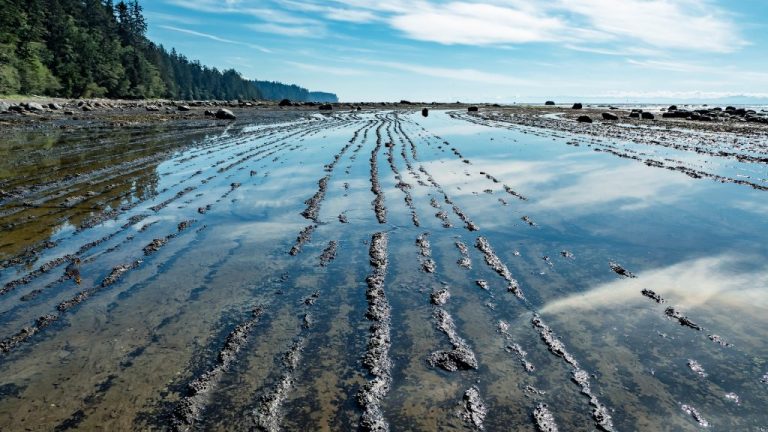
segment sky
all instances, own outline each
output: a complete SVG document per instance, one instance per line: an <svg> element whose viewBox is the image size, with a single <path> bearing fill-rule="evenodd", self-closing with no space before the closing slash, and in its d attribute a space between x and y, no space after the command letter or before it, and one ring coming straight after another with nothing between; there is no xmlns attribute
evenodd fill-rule
<svg viewBox="0 0 768 432"><path fill-rule="evenodd" d="M151 40L218 69L234 68L248 78L298 84L311 90L335 92L342 101L391 101L534 102L544 100L624 101L709 100L743 95L768 100L768 0L361 0L142 0Z"/></svg>

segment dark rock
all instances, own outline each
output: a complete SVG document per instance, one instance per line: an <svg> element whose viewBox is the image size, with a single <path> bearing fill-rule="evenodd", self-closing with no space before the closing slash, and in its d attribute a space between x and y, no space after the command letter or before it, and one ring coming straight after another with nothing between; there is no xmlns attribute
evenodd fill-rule
<svg viewBox="0 0 768 432"><path fill-rule="evenodd" d="M629 271L619 264L615 262L611 261L609 265L612 271L621 276L629 278L636 278L636 277L633 273Z"/></svg>
<svg viewBox="0 0 768 432"><path fill-rule="evenodd" d="M468 107L468 112L478 112L479 108L475 106Z"/></svg>
<svg viewBox="0 0 768 432"><path fill-rule="evenodd" d="M665 315L671 318L676 320L683 326L691 328L695 330L701 331L703 329L699 325L690 320L687 316L684 316L681 312L677 311L674 307L668 307L665 311Z"/></svg>
<svg viewBox="0 0 768 432"><path fill-rule="evenodd" d="M49 106L48 107L53 110L58 110L62 109L61 105L60 105L56 103L51 103L47 105Z"/></svg>
<svg viewBox="0 0 768 432"><path fill-rule="evenodd" d="M679 108L675 105L671 105L668 109L668 111L677 111L678 109Z"/></svg>
<svg viewBox="0 0 768 432"><path fill-rule="evenodd" d="M642 112L641 115L642 119L651 120L652 120L655 118L653 114L648 112Z"/></svg>
<svg viewBox="0 0 768 432"><path fill-rule="evenodd" d="M589 116L583 115L584 116L579 116L577 119L578 122L587 123L592 123L593 121Z"/></svg>
<svg viewBox="0 0 768 432"><path fill-rule="evenodd" d="M601 113L604 120L617 120L620 118L614 114L607 112Z"/></svg>
<svg viewBox="0 0 768 432"><path fill-rule="evenodd" d="M632 112L629 114L629 118L640 118L640 113L638 112Z"/></svg>
<svg viewBox="0 0 768 432"><path fill-rule="evenodd" d="M449 351L438 351L431 354L428 360L429 365L439 367L450 372L455 372L459 370L469 370L478 368L478 363L473 353L467 347L461 346Z"/></svg>
<svg viewBox="0 0 768 432"><path fill-rule="evenodd" d="M724 109L727 111L735 111L736 109L736 108L732 106L728 106Z"/></svg>
<svg viewBox="0 0 768 432"><path fill-rule="evenodd" d="M429 113L429 110L427 108L423 108L421 112L422 116L424 117L428 117Z"/></svg>
<svg viewBox="0 0 768 432"><path fill-rule="evenodd" d="M401 104L409 105L412 104L410 101L406 100L401 100L400 103Z"/></svg>
<svg viewBox="0 0 768 432"><path fill-rule="evenodd" d="M554 106L555 104L555 102L553 101L546 101L545 104L547 106Z"/></svg>
<svg viewBox="0 0 768 432"><path fill-rule="evenodd" d="M664 303L665 301L660 295L653 291L649 289L644 289L641 291L642 295L643 295L653 300L658 303Z"/></svg>
<svg viewBox="0 0 768 432"><path fill-rule="evenodd" d="M572 107L572 109L582 109L583 107L584 106L580 103L575 103Z"/></svg>
<svg viewBox="0 0 768 432"><path fill-rule="evenodd" d="M290 100L288 99L284 99L279 102L278 106L283 107L288 107L292 106L292 104Z"/></svg>
<svg viewBox="0 0 768 432"><path fill-rule="evenodd" d="M329 111L333 110L333 109L332 105L328 104L322 104L324 105L320 105L319 108L320 111Z"/></svg>
<svg viewBox="0 0 768 432"><path fill-rule="evenodd" d="M210 110L205 110L204 115L207 116L215 117L216 115L216 113Z"/></svg>
<svg viewBox="0 0 768 432"><path fill-rule="evenodd" d="M221 108L223 109L219 109L216 113L216 118L218 119L231 120L235 120L236 116L230 110Z"/></svg>
<svg viewBox="0 0 768 432"><path fill-rule="evenodd" d="M190 111L192 109L189 106L185 105L179 105L177 108L179 111L184 112Z"/></svg>

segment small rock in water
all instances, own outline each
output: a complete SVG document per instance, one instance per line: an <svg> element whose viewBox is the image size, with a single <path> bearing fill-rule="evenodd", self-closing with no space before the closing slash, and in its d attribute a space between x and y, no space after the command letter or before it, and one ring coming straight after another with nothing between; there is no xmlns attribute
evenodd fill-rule
<svg viewBox="0 0 768 432"><path fill-rule="evenodd" d="M611 270L620 275L626 277L631 278L635 278L636 276L632 273L624 268L622 266L615 262L612 261L608 263L611 269Z"/></svg>
<svg viewBox="0 0 768 432"><path fill-rule="evenodd" d="M557 432L558 430L557 426L555 422L554 417L549 410L547 405L543 403L539 403L533 413L533 417L538 431L543 432Z"/></svg>
<svg viewBox="0 0 768 432"><path fill-rule="evenodd" d="M441 289L431 294L431 301L434 305L441 306L445 304L450 299L450 295L449 291L445 289Z"/></svg>
<svg viewBox="0 0 768 432"><path fill-rule="evenodd" d="M643 289L641 293L645 296L653 300L658 303L664 303L665 301L660 295L651 290L647 289Z"/></svg>
<svg viewBox="0 0 768 432"><path fill-rule="evenodd" d="M681 408L684 412L692 417L700 426L708 428L709 424L694 407L686 404L682 404Z"/></svg>
<svg viewBox="0 0 768 432"><path fill-rule="evenodd" d="M702 365L695 360L689 359L687 363L688 367L695 373L701 377L706 377L707 375Z"/></svg>
<svg viewBox="0 0 768 432"><path fill-rule="evenodd" d="M460 414L461 418L475 426L477 428L482 429L484 420L487 414L487 409L480 396L479 388L475 387L470 387L465 393L463 399L463 409Z"/></svg>
<svg viewBox="0 0 768 432"><path fill-rule="evenodd" d="M731 392L725 394L725 399L738 405L740 402L740 397L735 393Z"/></svg>
<svg viewBox="0 0 768 432"><path fill-rule="evenodd" d="M215 115L217 119L230 120L235 120L236 116L230 110L221 108L217 111Z"/></svg>

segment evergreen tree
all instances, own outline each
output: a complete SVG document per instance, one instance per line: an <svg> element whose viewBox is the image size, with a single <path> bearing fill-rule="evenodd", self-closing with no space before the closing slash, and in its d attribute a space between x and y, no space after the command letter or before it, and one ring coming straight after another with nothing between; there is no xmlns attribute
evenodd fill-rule
<svg viewBox="0 0 768 432"><path fill-rule="evenodd" d="M209 68L196 61L191 61L173 49L169 52L162 46L156 45L146 38L147 23L138 0L125 0L115 3L111 0L0 0L0 94L36 94L66 97L162 98L185 99L282 99L335 101L335 95L312 93L300 87L273 82L248 81L236 71Z"/></svg>

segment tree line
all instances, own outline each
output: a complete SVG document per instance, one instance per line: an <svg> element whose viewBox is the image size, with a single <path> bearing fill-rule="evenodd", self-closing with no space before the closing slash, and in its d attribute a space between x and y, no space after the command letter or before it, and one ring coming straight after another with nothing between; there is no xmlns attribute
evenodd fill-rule
<svg viewBox="0 0 768 432"><path fill-rule="evenodd" d="M112 0L0 0L0 94L44 95L62 97L101 97L135 99L146 98L193 99L288 99L300 101L336 101L336 95L312 92L297 86L275 82L251 81L244 78L234 69L219 70L189 59L172 48L170 52L161 45L155 44L146 37L147 26L142 7L137 0L121 1L115 4Z"/></svg>

